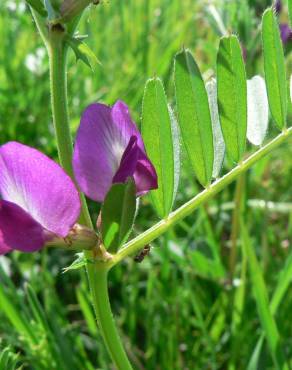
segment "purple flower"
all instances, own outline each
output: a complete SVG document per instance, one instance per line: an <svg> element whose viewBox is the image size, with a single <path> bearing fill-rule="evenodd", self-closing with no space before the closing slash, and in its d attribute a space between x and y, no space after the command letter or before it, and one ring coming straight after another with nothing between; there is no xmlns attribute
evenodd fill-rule
<svg viewBox="0 0 292 370"><path fill-rule="evenodd" d="M127 105L121 101L117 101L112 108L102 104L93 104L88 106L81 117L81 121L76 140L73 158L73 166L76 179L82 191L91 199L97 201L102 202L113 183L122 183L126 181L129 176L134 178L137 190L137 195L141 195L147 192L151 189L157 188L157 177L155 169L146 154L142 138L135 124L131 119Z"/></svg>
<svg viewBox="0 0 292 370"><path fill-rule="evenodd" d="M280 25L280 32L282 41L284 45L288 43L288 42L292 40L292 31L288 24L284 23L283 23L281 24Z"/></svg>
<svg viewBox="0 0 292 370"><path fill-rule="evenodd" d="M46 242L55 237L65 237L78 219L80 211L80 202L78 193L72 181L62 168L42 153L34 149L16 142L10 142L0 147L0 255L15 249L25 252L32 252L38 250L44 246Z"/></svg>

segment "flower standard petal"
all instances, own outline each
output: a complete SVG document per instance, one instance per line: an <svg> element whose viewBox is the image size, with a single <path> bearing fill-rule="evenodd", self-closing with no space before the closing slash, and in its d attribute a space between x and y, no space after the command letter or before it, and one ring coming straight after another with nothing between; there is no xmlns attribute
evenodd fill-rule
<svg viewBox="0 0 292 370"><path fill-rule="evenodd" d="M143 183L143 193L157 186L157 179L153 181L153 176L156 178L155 170L146 155L142 138L135 124L131 119L127 105L121 101L117 101L112 108L102 104L92 104L86 108L82 116L76 139L73 158L73 166L76 179L82 191L91 199L102 202L113 183L120 182L125 182L128 177L132 176L141 184ZM143 181L139 176L137 172L137 165L143 175ZM141 193L138 185L137 190L138 194Z"/></svg>
<svg viewBox="0 0 292 370"><path fill-rule="evenodd" d="M112 120L114 124L117 128L120 134L120 140L124 145L125 149L128 144L131 137L136 135L137 141L137 145L141 150L145 151L143 141L140 133L136 125L133 121L130 115L128 107L122 100L118 100L111 109L111 114Z"/></svg>
<svg viewBox="0 0 292 370"><path fill-rule="evenodd" d="M111 114L111 108L102 104L92 104L86 108L82 115L79 129L78 130L74 149L73 160L73 165L75 177L82 191L90 198L97 201L102 201L111 185L113 176L118 168L119 163L126 146L122 145L119 140L120 136L112 121Z"/></svg>
<svg viewBox="0 0 292 370"><path fill-rule="evenodd" d="M4 254L14 249L16 249L25 252L32 252L38 250L43 247L46 239L43 227L37 222L26 212L22 208L15 204L7 201L1 200L0 203L0 254Z"/></svg>
<svg viewBox="0 0 292 370"><path fill-rule="evenodd" d="M62 237L65 237L78 218L80 213L80 202L78 192L69 176L63 170L60 166L43 154L32 148L16 142L10 142L0 147L0 192L2 199L14 203L20 207L45 229Z"/></svg>

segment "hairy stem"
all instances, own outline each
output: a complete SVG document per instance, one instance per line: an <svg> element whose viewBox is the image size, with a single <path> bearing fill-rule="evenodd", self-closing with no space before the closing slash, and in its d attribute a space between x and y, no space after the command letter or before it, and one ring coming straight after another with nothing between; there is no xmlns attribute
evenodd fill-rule
<svg viewBox="0 0 292 370"><path fill-rule="evenodd" d="M291 128L286 129L275 138L238 165L224 176L213 183L207 188L189 201L173 212L165 219L160 221L149 229L127 243L125 245L113 258L109 263L111 267L115 265L128 256L136 253L146 245L164 233L174 225L190 214L196 209L226 187L229 184L250 168L250 167L283 143L290 137L292 137L292 126Z"/></svg>
<svg viewBox="0 0 292 370"><path fill-rule="evenodd" d="M61 165L72 179L74 179L72 165L72 158L73 148L71 135L70 131L67 96L67 75L66 71L67 61L67 47L64 41L64 32L61 28L55 27L50 32L48 47L50 66L50 80L51 100L54 126L56 135L59 159ZM84 196L80 193L80 197L82 206L82 211L79 222L89 227L92 226L88 210Z"/></svg>
<svg viewBox="0 0 292 370"><path fill-rule="evenodd" d="M59 159L62 166L69 175L74 179L72 165L72 157L73 149L70 131L68 110L66 69L67 61L67 47L64 40L65 36L64 29L60 26L54 26L50 31L47 45L49 53L50 65L51 91L51 98L53 117L58 149ZM111 311L107 288L107 271L105 263L87 263L87 273L96 317L106 345L113 360L116 366L120 370L131 370L131 366L128 360L116 328ZM92 228L92 224L84 196L80 194L82 206L82 210L79 223ZM93 251L84 251L86 257L90 260L94 259Z"/></svg>

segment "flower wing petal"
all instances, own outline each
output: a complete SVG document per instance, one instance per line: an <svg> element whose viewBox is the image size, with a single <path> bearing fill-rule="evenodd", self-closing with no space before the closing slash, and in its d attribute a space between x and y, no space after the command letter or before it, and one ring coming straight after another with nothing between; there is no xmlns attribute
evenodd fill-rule
<svg viewBox="0 0 292 370"><path fill-rule="evenodd" d="M140 133L137 127L131 118L127 105L121 101L117 101L112 108L112 116L113 120L122 133L123 138L128 145L127 149L130 147L129 138L136 137L136 144L131 147L131 152L127 153L126 152L121 161L120 167L114 178L116 178L121 175L122 171L126 172L125 170L128 166L128 173L134 162L134 156L138 156L135 171L132 173L135 181L138 195L144 194L150 190L158 188L157 175L155 169L145 152L143 141Z"/></svg>
<svg viewBox="0 0 292 370"><path fill-rule="evenodd" d="M26 212L19 206L13 203L1 200L0 203L0 255L8 252L14 249L26 252L33 252L42 248L45 242L44 230L42 226L37 222Z"/></svg>
<svg viewBox="0 0 292 370"><path fill-rule="evenodd" d="M139 153L136 169L134 173L134 178L137 190L137 195L142 195L146 193L150 190L159 188L158 187L158 183L157 174L155 169L153 165L147 156L144 152L140 150Z"/></svg>
<svg viewBox="0 0 292 370"><path fill-rule="evenodd" d="M117 172L114 177L113 182L115 183L119 182L122 183L126 181L128 177L134 177L138 195L146 194L149 190L158 188L157 175L154 167L144 152L138 147L137 138L136 136L132 136L122 158L120 166Z"/></svg>
<svg viewBox="0 0 292 370"><path fill-rule="evenodd" d="M10 142L0 147L0 192L3 200L9 201L16 204L25 211L44 228L60 236L65 237L78 218L80 213L80 202L78 192L69 176L63 170L59 165L37 150L16 142Z"/></svg>
<svg viewBox="0 0 292 370"><path fill-rule="evenodd" d="M136 136L132 136L126 149L122 157L118 170L115 175L112 182L115 183L122 183L126 182L128 177L132 177L133 176L137 166L138 159L139 153L140 148L139 150L137 143L137 138Z"/></svg>

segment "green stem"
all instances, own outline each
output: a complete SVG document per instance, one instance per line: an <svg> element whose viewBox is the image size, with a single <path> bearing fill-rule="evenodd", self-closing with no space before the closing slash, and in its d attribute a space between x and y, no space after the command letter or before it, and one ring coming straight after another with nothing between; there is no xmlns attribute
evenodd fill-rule
<svg viewBox="0 0 292 370"><path fill-rule="evenodd" d="M292 136L292 126L291 128L286 129L275 138L238 165L224 176L213 183L207 188L189 201L173 212L165 219L160 221L149 229L127 243L125 245L113 258L109 263L111 267L115 265L128 256L136 253L145 246L164 233L174 225L190 214L201 205L207 201L223 189L242 174L247 171L250 167L272 151Z"/></svg>
<svg viewBox="0 0 292 370"><path fill-rule="evenodd" d="M90 272L94 275L90 277L95 281L92 292L94 300L94 306L97 318L104 341L113 361L119 370L132 370L132 367L128 359L122 344L112 315L108 293L108 267L104 265L99 264Z"/></svg>
<svg viewBox="0 0 292 370"><path fill-rule="evenodd" d="M52 110L60 163L67 173L74 179L72 165L72 158L73 148L69 124L68 106L67 97L67 80L66 76L67 56L67 47L64 40L65 34L61 27L57 26L50 29L47 46L49 51L50 67L51 95ZM132 370L131 366L128 360L116 328L111 311L107 288L107 271L105 263L87 263L87 273L95 311L96 317L106 345L113 360L116 366L120 370ZM80 194L82 206L82 210L79 222L82 224L92 228L92 224L84 195ZM86 257L90 260L94 259L93 251L84 251Z"/></svg>
<svg viewBox="0 0 292 370"><path fill-rule="evenodd" d="M58 150L59 159L61 165L72 179L74 179L73 172L72 163L73 145L70 131L68 107L67 96L67 76L66 72L67 62L67 53L68 49L64 41L65 32L57 26L50 31L48 46L50 66L50 79L51 99L53 118ZM90 217L84 196L80 193L80 197L82 205L82 211L79 222L89 227L92 227Z"/></svg>
<svg viewBox="0 0 292 370"><path fill-rule="evenodd" d="M73 149L69 124L69 117L67 105L67 85L66 70L67 48L64 44L61 30L56 32L51 32L51 42L49 45L51 88L51 100L55 131L56 134L59 158L62 166L71 177L73 177L73 172L71 163L72 159Z"/></svg>

